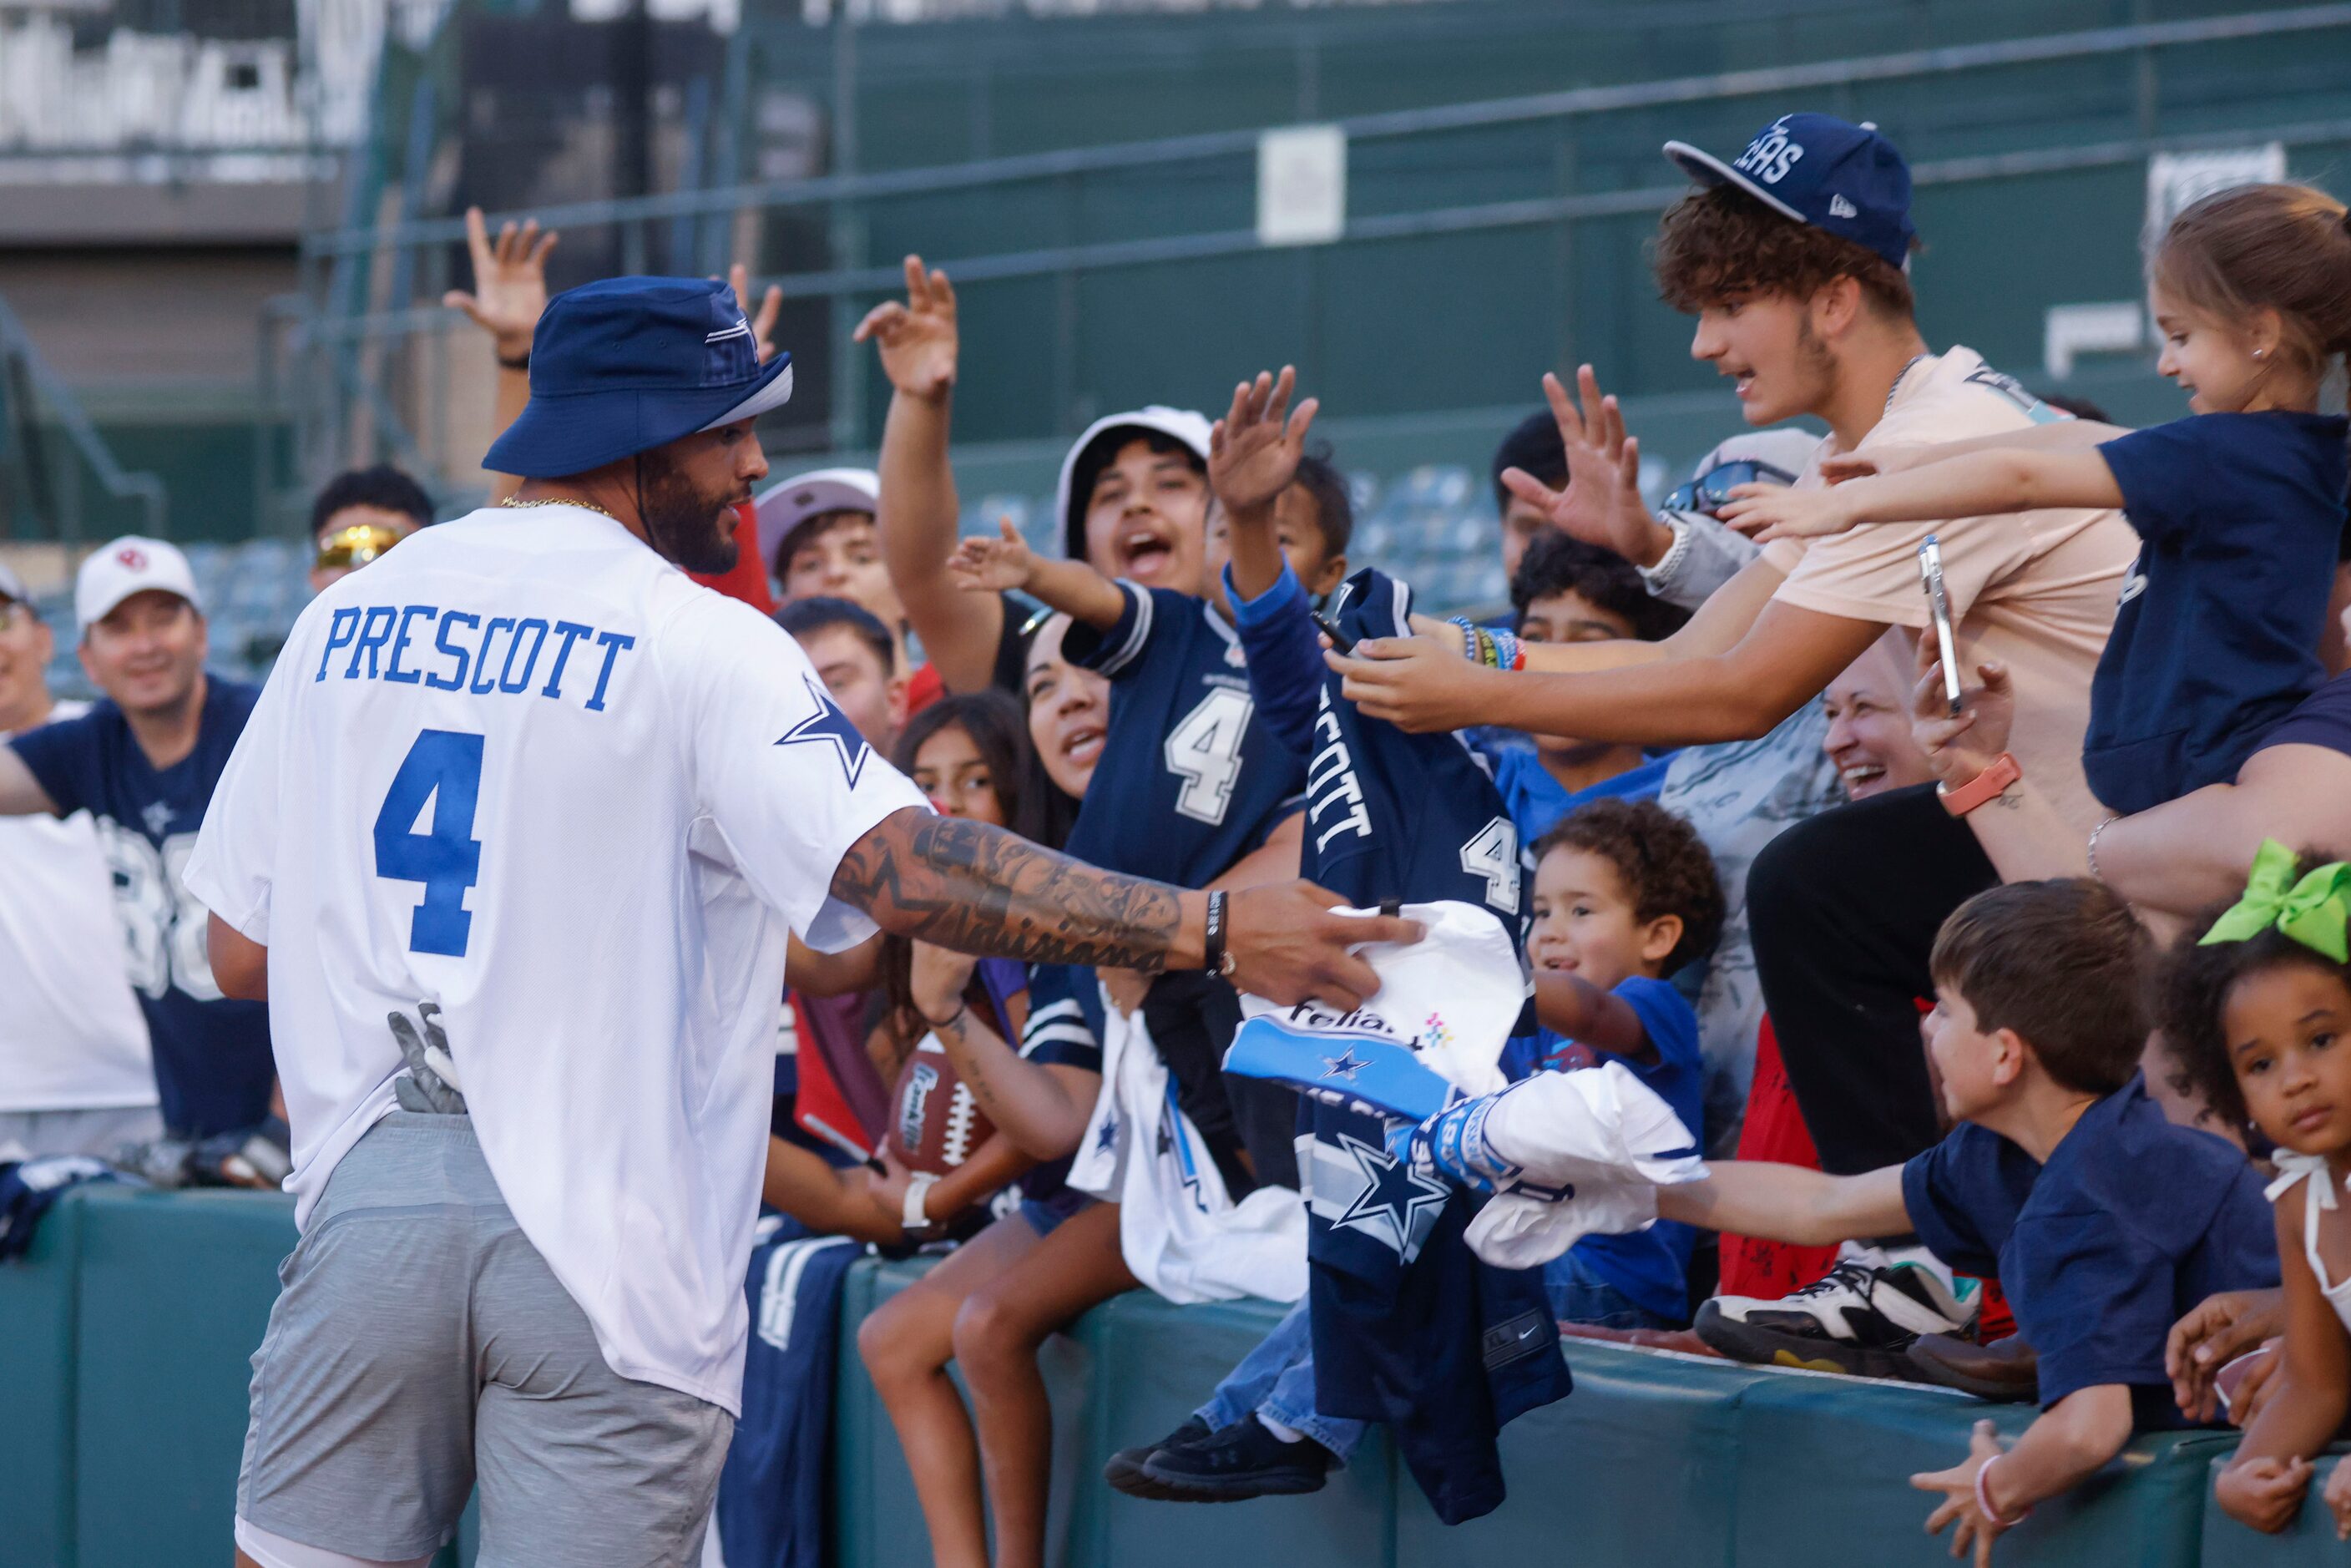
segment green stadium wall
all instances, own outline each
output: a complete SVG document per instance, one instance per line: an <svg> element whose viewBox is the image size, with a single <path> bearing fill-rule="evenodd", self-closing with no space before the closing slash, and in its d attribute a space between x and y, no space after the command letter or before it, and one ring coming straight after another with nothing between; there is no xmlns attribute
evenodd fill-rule
<svg viewBox="0 0 2351 1568"><path fill-rule="evenodd" d="M1501 1444L1511 1498L1495 1514L1452 1530L1438 1524L1379 1432L1322 1493L1217 1508L1147 1503L1112 1493L1098 1479L1110 1452L1172 1430L1280 1313L1255 1301L1179 1309L1137 1291L1094 1311L1048 1345L1044 1364L1055 1412L1053 1540L1064 1568L1194 1568L1202 1562L1282 1562L1295 1568L1434 1568L1463 1559L1592 1568L1809 1568L1825 1552L1874 1567L1947 1561L1919 1527L1928 1505L1907 1478L1955 1461L1975 1420L1991 1413L2011 1436L2029 1417L2022 1406L1991 1408L1948 1391L1750 1367L1577 1342L1568 1347L1576 1392L1512 1425ZM96 1186L68 1193L43 1224L29 1258L0 1266L0 1387L8 1390L0 1439L0 1568L211 1568L227 1560L250 1354L260 1340L293 1232L290 1198ZM2342 1561L2329 1518L2314 1496L2292 1531L2273 1540L2239 1527L2209 1504L2210 1475L2234 1446L2231 1434L2202 1432L2144 1437L2074 1495L2043 1506L1999 1547L2007 1568L2277 1568ZM887 1417L852 1349L856 1323L924 1267L867 1260L852 1267L836 1330L842 1337L831 1457L837 1568L898 1568L928 1556L918 1509ZM471 1563L470 1520L439 1568Z"/></svg>

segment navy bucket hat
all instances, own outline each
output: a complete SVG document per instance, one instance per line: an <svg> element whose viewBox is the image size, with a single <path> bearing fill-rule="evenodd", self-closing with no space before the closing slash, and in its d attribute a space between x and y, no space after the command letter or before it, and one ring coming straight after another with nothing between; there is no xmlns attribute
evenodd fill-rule
<svg viewBox="0 0 2351 1568"><path fill-rule="evenodd" d="M625 276L591 283L554 297L537 325L530 358L530 398L522 414L492 446L482 464L488 470L532 479L578 475L703 431L750 417L787 402L793 384L788 353L761 365L754 335L730 287L720 280Z"/></svg>

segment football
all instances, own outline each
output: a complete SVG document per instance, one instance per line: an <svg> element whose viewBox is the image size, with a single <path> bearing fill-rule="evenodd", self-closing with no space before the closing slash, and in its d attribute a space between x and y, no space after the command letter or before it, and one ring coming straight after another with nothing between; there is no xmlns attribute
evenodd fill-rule
<svg viewBox="0 0 2351 1568"><path fill-rule="evenodd" d="M949 1056L934 1036L925 1035L903 1066L892 1095L888 1144L893 1155L910 1170L941 1176L959 1166L994 1134L993 1125L980 1111Z"/></svg>

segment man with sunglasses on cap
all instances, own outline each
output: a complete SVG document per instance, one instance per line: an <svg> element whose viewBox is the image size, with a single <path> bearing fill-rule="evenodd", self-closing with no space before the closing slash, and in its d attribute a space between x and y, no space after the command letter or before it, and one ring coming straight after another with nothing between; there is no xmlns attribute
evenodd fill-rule
<svg viewBox="0 0 2351 1568"><path fill-rule="evenodd" d="M111 877L89 814L60 820L32 818L0 821L0 1163L57 1154L113 1156L123 1145L156 1138L162 1133L146 1025L126 978L120 932L111 903ZM0 563L0 742L83 716L89 704L53 702L46 682L54 638L20 578Z"/></svg>
<svg viewBox="0 0 2351 1568"><path fill-rule="evenodd" d="M257 1356L237 1511L238 1562L270 1568L423 1563L451 1537L470 1490L481 1489L485 1562L695 1564L739 1396L747 1320L743 1288L767 1148L776 998L783 992L787 936L837 951L881 929L987 955L1149 969L1210 967L1268 997L1357 998L1377 984L1349 944L1414 937L1409 922L1338 917L1303 883L1216 897L1100 872L970 821L939 817L842 716L790 637L763 614L687 580L735 562L735 507L768 472L754 421L789 395L789 357L760 364L751 328L723 282L624 277L558 295L534 333L529 404L485 461L526 481L507 503L436 527L325 592L298 621L207 820L186 881L212 912L212 954L229 990L271 998L280 1020L301 1238Z"/></svg>
<svg viewBox="0 0 2351 1568"><path fill-rule="evenodd" d="M1807 702L1892 626L1914 639L1930 620L1917 554L1922 538L1937 533L1963 661L2006 664L2018 693L2012 751L2085 835L2100 816L2080 763L2089 689L2137 542L2115 510L2046 510L1859 530L1839 538L1772 543L1709 598L1684 631L1662 643L1595 643L1531 650L1523 674L1480 669L1426 641L1367 644L1344 662L1348 697L1411 728L1490 723L1655 745L1740 739L1761 735ZM1909 169L1875 128L1801 112L1774 120L1730 162L1678 141L1665 151L1700 187L1666 214L1655 252L1662 295L1698 321L1690 352L1732 380L1750 426L1813 414L1831 431L1797 483L1816 486L1824 457L2014 431L2063 417L1965 348L1930 352L1913 318ZM1837 807L1788 829L1759 853L1748 888L1758 968L1790 1080L1832 1175L1897 1164L1937 1140L1938 1113L1917 1040L1915 998L1932 994L1926 959L1943 916L1998 878L1959 814L1997 790L1947 798L1920 786ZM1912 1238L1855 1251L1823 1285L1782 1301L1719 1299L1698 1316L1698 1332L1728 1353L1858 1366L1917 1333L1965 1329L1976 1302ZM1638 447L1585 367L1575 401L1553 377L1545 383L1570 451L1573 484L1556 493L1521 475L1510 486L1567 520L1580 507L1646 512L1637 492ZM1673 571L1671 547L1652 570Z"/></svg>
<svg viewBox="0 0 2351 1568"><path fill-rule="evenodd" d="M428 494L410 476L387 464L340 474L321 489L313 504L310 519L312 538L317 553L308 579L313 593L320 592L351 570L367 565L402 540L434 523L434 507Z"/></svg>
<svg viewBox="0 0 2351 1568"><path fill-rule="evenodd" d="M74 596L82 667L107 697L85 714L19 733L0 749L0 816L89 814L114 883L119 943L127 941L127 971L146 1018L165 1140L144 1146L138 1163L143 1174L166 1182L228 1179L273 1186L285 1173L284 1134L272 1119L273 1067L268 1011L259 1001L225 997L207 959L205 911L180 881L219 779L259 695L255 688L206 674L207 624L186 557L164 541L127 536L100 547L80 565Z"/></svg>

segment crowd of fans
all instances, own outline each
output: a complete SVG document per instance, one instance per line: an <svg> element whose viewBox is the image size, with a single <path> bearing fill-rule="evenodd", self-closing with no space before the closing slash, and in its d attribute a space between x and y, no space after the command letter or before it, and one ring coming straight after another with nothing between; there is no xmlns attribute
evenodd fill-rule
<svg viewBox="0 0 2351 1568"><path fill-rule="evenodd" d="M1712 1164L1539 1263L1479 1277L1493 1301L1524 1290L1562 1330L1761 1363L1938 1382L2042 1412L1928 1477L1934 1527L1979 1550L2148 1429L2231 1420L2247 1431L2218 1500L2255 1529L2290 1522L2351 1403L2350 1053L2351 686L2345 684L2346 418L2320 405L2351 341L2351 217L2314 189L2252 185L2199 200L2149 250L2149 300L2188 416L2133 433L1922 338L1914 318L1907 167L1873 129L1794 113L1730 162L1670 143L1697 188L1666 214L1654 250L1662 296L1696 320L1691 353L1733 381L1745 420L1660 507L1640 494L1638 438L1587 366L1499 442L1492 465L1510 605L1447 623L1413 613L1408 588L1353 556L1349 491L1290 371L1243 381L1217 418L1158 405L1102 418L1070 448L1058 486L1059 559L1017 534L959 539L949 436L961 362L954 287L922 261L860 327L893 391L877 465L786 477L742 509L740 566L711 586L774 611L852 725L946 812L1003 826L1106 868L1199 888L1310 877L1362 904L1459 902L1491 915L1531 974L1497 1095L1470 1098L1399 1144L1267 1082L1220 1071L1243 1004L1220 977L1029 967L888 937L840 956L795 948L780 1024L763 1249L831 1237L945 1256L862 1322L855 1346L895 1425L940 1563L1043 1562L1050 1424L1038 1350L1089 1306L1142 1284L1182 1301L1254 1293L1297 1305L1176 1432L1115 1457L1105 1483L1138 1497L1211 1502L1315 1490L1382 1419L1448 1520L1495 1506L1449 1406L1476 1401L1485 1430L1557 1392L1421 1386L1336 1332L1362 1273L1339 1252L1368 1198L1333 1199L1327 1151L1359 1149L1365 1194L1407 1173L1434 1195L1384 1242L1401 1270L1468 1255L1460 1218L1522 1177L1475 1129L1551 1077L1618 1070L1668 1105ZM50 704L41 682L55 632L0 569L0 1160L102 1155L151 1180L271 1184L285 1168L262 1008L221 998L177 872L255 692L205 675L204 606L172 546L124 538L84 564L75 601L82 663L108 699L85 714ZM501 428L523 408L549 235L485 232L475 216L475 291L453 297L496 341ZM944 1051L995 1130L952 1170L914 1173L889 1148L893 1083L919 1051ZM413 483L381 468L338 478L317 502L319 588L432 522ZM1202 1163L1164 1214L1120 1120L1129 1081L1165 1084L1166 1124ZM728 1560L791 1531L756 1499L749 1458L721 1487ZM742 1428L771 1445L820 1395L764 1393L753 1376ZM1933 538L1959 670L1947 673L1919 554ZM777 310L735 280L764 352ZM1389 1359L1439 1367L1450 1352L1424 1337ZM2351 1470L2324 1495L2351 1529Z"/></svg>

